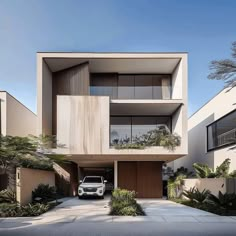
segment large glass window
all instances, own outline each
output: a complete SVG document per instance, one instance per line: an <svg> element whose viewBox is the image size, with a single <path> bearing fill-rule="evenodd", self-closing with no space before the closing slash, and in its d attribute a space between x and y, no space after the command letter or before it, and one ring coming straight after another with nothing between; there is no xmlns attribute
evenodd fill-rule
<svg viewBox="0 0 236 236"><path fill-rule="evenodd" d="M223 147L227 145L230 145L235 143L236 135L236 111L233 111L227 115L217 121L213 123L207 127L207 150L213 150L217 148Z"/></svg>
<svg viewBox="0 0 236 236"><path fill-rule="evenodd" d="M155 129L159 126L164 126L170 130L171 130L171 117L167 116L160 116L162 117L154 116L111 116L110 119L110 141L111 145L122 142L130 143L138 137L142 136L143 134L147 134L147 132Z"/></svg>
<svg viewBox="0 0 236 236"><path fill-rule="evenodd" d="M100 74L92 73L90 81L90 95L100 95L109 96L113 99L171 99L171 75L141 75L131 74L127 75L111 73L105 74Z"/></svg>
<svg viewBox="0 0 236 236"><path fill-rule="evenodd" d="M131 132L132 134L131 127L131 117L110 117L110 143L113 144L120 143L118 142L124 141L128 143L131 142Z"/></svg>

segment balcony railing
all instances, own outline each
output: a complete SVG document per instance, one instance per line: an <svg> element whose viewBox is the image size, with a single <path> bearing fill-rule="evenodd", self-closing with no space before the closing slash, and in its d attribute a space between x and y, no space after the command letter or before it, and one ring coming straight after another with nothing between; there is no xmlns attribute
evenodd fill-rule
<svg viewBox="0 0 236 236"><path fill-rule="evenodd" d="M217 142L218 146L222 146L227 144L234 143L236 140L236 128L234 129L233 129L217 136Z"/></svg>

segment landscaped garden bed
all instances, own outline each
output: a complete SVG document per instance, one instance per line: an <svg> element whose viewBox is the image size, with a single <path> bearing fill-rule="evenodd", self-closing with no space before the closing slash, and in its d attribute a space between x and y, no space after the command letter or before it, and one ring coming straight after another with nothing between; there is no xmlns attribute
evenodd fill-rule
<svg viewBox="0 0 236 236"><path fill-rule="evenodd" d="M121 216L141 216L145 215L145 213L140 205L139 205L135 199L135 195L136 195L134 191L130 191L123 189L117 189L113 191L110 203L110 215Z"/></svg>
<svg viewBox="0 0 236 236"><path fill-rule="evenodd" d="M33 202L25 205L21 205L17 203L14 192L7 190L0 191L0 217L23 217L38 216L48 211L59 204L61 203L57 201L57 194L54 187L47 185L40 184L33 192L32 201Z"/></svg>

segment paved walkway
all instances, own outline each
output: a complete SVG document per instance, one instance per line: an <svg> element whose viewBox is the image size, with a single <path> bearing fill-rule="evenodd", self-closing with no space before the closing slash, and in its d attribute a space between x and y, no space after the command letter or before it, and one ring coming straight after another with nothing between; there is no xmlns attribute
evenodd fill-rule
<svg viewBox="0 0 236 236"><path fill-rule="evenodd" d="M161 235L220 235L235 235L236 229L236 217L225 217L219 216L172 202L167 200L145 199L139 199L138 201L142 206L146 212L146 216L131 217L127 216L112 216L108 215L109 211L109 196L102 200L96 199L80 200L73 198L67 200L52 210L38 217L14 218L0 218L0 234L5 236L10 235L26 236L31 235L37 236L38 235L64 235L62 236L71 235L126 235L157 235L158 233Z"/></svg>

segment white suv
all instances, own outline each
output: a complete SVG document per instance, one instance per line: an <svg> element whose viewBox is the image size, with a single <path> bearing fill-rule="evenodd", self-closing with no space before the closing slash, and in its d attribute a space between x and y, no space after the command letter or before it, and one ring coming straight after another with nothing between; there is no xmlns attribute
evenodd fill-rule
<svg viewBox="0 0 236 236"><path fill-rule="evenodd" d="M81 184L79 185L78 190L78 197L80 198L88 196L97 196L101 198L104 198L105 188L105 184L107 181L101 176L87 176L85 177L84 177L83 181L80 181Z"/></svg>

